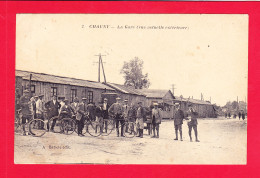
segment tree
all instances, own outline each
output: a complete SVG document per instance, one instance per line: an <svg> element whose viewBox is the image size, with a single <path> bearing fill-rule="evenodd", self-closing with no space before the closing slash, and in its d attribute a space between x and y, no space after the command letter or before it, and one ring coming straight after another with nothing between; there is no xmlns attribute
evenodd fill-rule
<svg viewBox="0 0 260 178"><path fill-rule="evenodd" d="M148 73L147 73L143 75L142 70L143 72L143 60L142 60L137 57L136 57L128 62L124 62L124 64L122 68L120 73L124 75L125 82L124 85L128 86L132 86L136 89L148 88L150 86L150 82L148 78Z"/></svg>

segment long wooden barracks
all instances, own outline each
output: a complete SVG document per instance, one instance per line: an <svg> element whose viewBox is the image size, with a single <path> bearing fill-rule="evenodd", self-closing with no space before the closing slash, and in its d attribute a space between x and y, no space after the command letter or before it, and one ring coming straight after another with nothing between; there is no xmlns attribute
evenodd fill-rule
<svg viewBox="0 0 260 178"><path fill-rule="evenodd" d="M78 97L81 101L81 98L86 97L88 100L88 102L95 102L96 104L103 101L104 97L108 98L108 101L111 103L115 102L115 96L118 96L123 99L128 99L130 104L131 103L135 104L139 101L143 102L145 107L148 107L154 103L159 103L162 108L163 112L163 118L172 118L175 108L174 103L180 103L183 110L187 110L188 106L188 103L192 103L195 109L199 114L200 117L216 117L216 111L214 107L211 103L204 101L192 99L187 99L180 97L174 96L170 90L141 89L141 90L126 86L118 84L110 83L103 83L92 81L73 78L57 76L48 74L31 72L28 71L16 70L16 76L15 85L18 90L20 96L22 95L24 90L28 88L31 92L31 96L35 96L43 94L44 96L43 100L47 101L51 100L52 96L64 97L72 102L75 97Z"/></svg>

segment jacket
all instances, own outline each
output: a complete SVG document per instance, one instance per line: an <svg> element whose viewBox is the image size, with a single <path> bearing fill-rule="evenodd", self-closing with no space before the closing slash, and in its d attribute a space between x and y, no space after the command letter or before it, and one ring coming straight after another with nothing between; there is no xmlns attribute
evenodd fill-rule
<svg viewBox="0 0 260 178"><path fill-rule="evenodd" d="M180 109L176 111L174 115L174 125L179 125L183 124L184 114L184 112Z"/></svg>
<svg viewBox="0 0 260 178"><path fill-rule="evenodd" d="M152 123L161 124L162 116L161 111L158 107L157 109L153 108L152 111Z"/></svg>
<svg viewBox="0 0 260 178"><path fill-rule="evenodd" d="M56 100L55 105L52 99L51 101L48 101L45 105L46 109L47 109L49 117L51 117L58 116L59 114L60 103L57 101Z"/></svg>

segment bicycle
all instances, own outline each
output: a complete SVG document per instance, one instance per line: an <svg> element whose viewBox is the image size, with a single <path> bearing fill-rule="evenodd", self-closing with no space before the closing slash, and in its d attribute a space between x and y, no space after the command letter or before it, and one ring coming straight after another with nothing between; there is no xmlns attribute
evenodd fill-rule
<svg viewBox="0 0 260 178"><path fill-rule="evenodd" d="M39 137L43 136L46 132L47 130L45 129L47 124L47 123L40 119L35 118L35 120L32 115L29 115L33 118L28 122L27 121L24 125L22 122L21 123L22 117L21 109L19 109L18 111L17 109L17 114L15 118L15 132L22 132L26 135L27 132L29 136L30 135L31 135L35 137ZM23 131L23 125L25 128ZM25 134L24 132L25 130Z"/></svg>
<svg viewBox="0 0 260 178"><path fill-rule="evenodd" d="M50 128L52 132L57 133L63 133L67 135L72 135L70 134L74 133L76 127L76 123L75 122L72 118L68 117L61 118L59 114L58 116L55 116L51 118L48 122L49 128ZM53 125L53 129L52 127Z"/></svg>
<svg viewBox="0 0 260 178"><path fill-rule="evenodd" d="M130 121L126 120L125 121L123 125L123 135L128 138L132 138L136 136L137 132L137 125L134 121Z"/></svg>

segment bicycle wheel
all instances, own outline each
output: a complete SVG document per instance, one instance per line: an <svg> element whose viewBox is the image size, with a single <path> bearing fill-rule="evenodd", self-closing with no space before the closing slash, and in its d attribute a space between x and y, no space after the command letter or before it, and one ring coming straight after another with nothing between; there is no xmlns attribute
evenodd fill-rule
<svg viewBox="0 0 260 178"><path fill-rule="evenodd" d="M48 121L48 125L50 126L48 126L50 130L54 132L55 133L62 133L63 129L62 131L62 125L61 120L58 119L58 117L53 117ZM53 129L52 127L53 125Z"/></svg>
<svg viewBox="0 0 260 178"><path fill-rule="evenodd" d="M103 125L102 136L107 136L111 134L111 133L114 128L114 121L109 119L108 120L104 120Z"/></svg>
<svg viewBox="0 0 260 178"><path fill-rule="evenodd" d="M136 135L136 124L132 122L125 122L123 126L123 133L125 137L132 138Z"/></svg>
<svg viewBox="0 0 260 178"><path fill-rule="evenodd" d="M76 125L74 120L70 118L63 118L62 121L62 129L64 134L69 135L73 133L75 131Z"/></svg>
<svg viewBox="0 0 260 178"><path fill-rule="evenodd" d="M95 121L91 121L87 122L87 131L91 136L96 137L100 136L102 134L101 125L99 122Z"/></svg>
<svg viewBox="0 0 260 178"><path fill-rule="evenodd" d="M44 135L47 131L45 127L45 124L43 120L39 119L34 119L30 121L29 124L29 132L30 132L32 136L36 137L40 137Z"/></svg>

